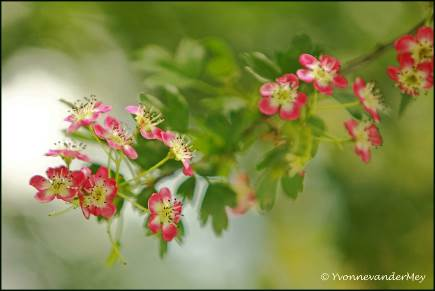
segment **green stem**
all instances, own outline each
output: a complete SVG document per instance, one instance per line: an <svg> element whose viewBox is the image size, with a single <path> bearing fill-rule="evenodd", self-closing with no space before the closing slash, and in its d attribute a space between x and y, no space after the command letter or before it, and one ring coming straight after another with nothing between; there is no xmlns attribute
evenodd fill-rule
<svg viewBox="0 0 435 291"><path fill-rule="evenodd" d="M112 149L110 149L108 154L107 169L109 170L108 173L109 179L111 176L111 169L110 171L111 167L110 169L112 159L111 157L112 153Z"/></svg>
<svg viewBox="0 0 435 291"><path fill-rule="evenodd" d="M148 212L148 209L144 207L135 201L135 200L128 196L120 192L118 192L117 195L125 200L126 200L136 207L144 212Z"/></svg>
<svg viewBox="0 0 435 291"><path fill-rule="evenodd" d="M121 261L122 264L125 265L127 264L126 261L122 255L120 251L118 246L118 242L115 242L112 235L111 228L112 220L109 220L107 226L107 233L110 241L112 245L113 250L117 253L118 256Z"/></svg>
<svg viewBox="0 0 435 291"><path fill-rule="evenodd" d="M139 178L144 176L150 172L156 169L165 163L170 159L172 158L172 154L169 151L165 158L160 161L148 169L140 173L135 177L120 184L120 186L124 185L124 184L132 182L138 180Z"/></svg>
<svg viewBox="0 0 435 291"><path fill-rule="evenodd" d="M48 216L52 217L54 216L58 216L63 214L74 208L75 207L71 206L70 207L57 211L53 211L48 214Z"/></svg>
<svg viewBox="0 0 435 291"><path fill-rule="evenodd" d="M336 104L320 106L319 105L318 110L324 110L340 108L347 108L357 106L361 103L358 101L352 101L354 102L344 103Z"/></svg>
<svg viewBox="0 0 435 291"><path fill-rule="evenodd" d="M117 184L118 184L120 168L121 163L124 157L122 152L121 151L117 160L116 159L115 169L116 173L115 171L115 180Z"/></svg>

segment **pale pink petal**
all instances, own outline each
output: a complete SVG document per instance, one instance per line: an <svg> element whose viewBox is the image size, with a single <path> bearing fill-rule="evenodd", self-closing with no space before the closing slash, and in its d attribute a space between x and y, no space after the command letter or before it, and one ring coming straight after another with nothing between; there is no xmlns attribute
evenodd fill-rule
<svg viewBox="0 0 435 291"><path fill-rule="evenodd" d="M291 106L282 106L280 109L280 115L281 119L286 120L294 120L298 119L300 115L301 107L295 103Z"/></svg>
<svg viewBox="0 0 435 291"><path fill-rule="evenodd" d="M148 208L151 213L152 214L157 212L160 208L162 201L161 197L159 193L153 193L148 200Z"/></svg>
<svg viewBox="0 0 435 291"><path fill-rule="evenodd" d="M296 75L294 74L286 74L278 78L277 79L276 81L281 84L287 84L292 88L297 88L299 85L299 81Z"/></svg>
<svg viewBox="0 0 435 291"><path fill-rule="evenodd" d="M364 163L368 163L369 162L371 158L371 154L370 149L366 148L359 147L357 144L355 147L355 152L361 159Z"/></svg>
<svg viewBox="0 0 435 291"><path fill-rule="evenodd" d="M110 139L106 139L106 141L109 146L110 147L116 150L120 150L122 149L122 145L117 143Z"/></svg>
<svg viewBox="0 0 435 291"><path fill-rule="evenodd" d="M364 97L361 94L361 90L363 90L365 88L366 84L363 78L359 77L357 77L354 82L353 85L353 91L356 96L359 100L364 101Z"/></svg>
<svg viewBox="0 0 435 291"><path fill-rule="evenodd" d="M37 200L42 203L46 203L51 201L56 197L53 195L49 195L45 192L47 191L38 191L34 197Z"/></svg>
<svg viewBox="0 0 435 291"><path fill-rule="evenodd" d="M90 162L90 158L86 155L81 153L78 153L76 157L78 157L76 158L85 162Z"/></svg>
<svg viewBox="0 0 435 291"><path fill-rule="evenodd" d="M314 75L312 71L307 69L301 69L297 70L297 76L303 81L309 83L313 82L314 78Z"/></svg>
<svg viewBox="0 0 435 291"><path fill-rule="evenodd" d="M160 220L158 215L151 215L149 218L147 225L147 226L150 230L150 231L154 233L158 233L161 227Z"/></svg>
<svg viewBox="0 0 435 291"><path fill-rule="evenodd" d="M75 122L71 124L67 129L67 133L71 133L77 130L81 125L79 122Z"/></svg>
<svg viewBox="0 0 435 291"><path fill-rule="evenodd" d="M112 106L108 105L106 105L100 102L100 104L96 104L95 109L97 112L104 113L108 112L112 110Z"/></svg>
<svg viewBox="0 0 435 291"><path fill-rule="evenodd" d="M124 153L128 158L133 159L133 160L138 158L138 155L135 149L130 145L124 145L123 147L123 151Z"/></svg>
<svg viewBox="0 0 435 291"><path fill-rule="evenodd" d="M278 84L271 82L263 84L260 88L260 94L264 97L268 96L267 97L272 95L273 93L279 86Z"/></svg>
<svg viewBox="0 0 435 291"><path fill-rule="evenodd" d="M164 187L162 188L161 188L159 192L160 198L162 201L167 200L171 200L171 193L169 189L170 188Z"/></svg>
<svg viewBox="0 0 435 291"><path fill-rule="evenodd" d="M340 62L335 58L331 56L327 55L322 55L321 57L320 55L320 60L321 66L325 71L329 72L334 71L338 71L340 68Z"/></svg>
<svg viewBox="0 0 435 291"><path fill-rule="evenodd" d="M124 109L128 112L132 114L136 114L134 115L138 114L140 107L135 105L132 105L128 106Z"/></svg>
<svg viewBox="0 0 435 291"><path fill-rule="evenodd" d="M161 131L161 140L168 146L170 146L172 139L174 139L176 135L170 131Z"/></svg>
<svg viewBox="0 0 435 291"><path fill-rule="evenodd" d="M299 60L300 64L306 67L311 69L316 65L318 64L318 60L313 56L308 54L302 54L301 56L300 54Z"/></svg>
<svg viewBox="0 0 435 291"><path fill-rule="evenodd" d="M177 233L177 227L172 223L168 224L164 224L162 227L162 236L163 240L167 241L171 241L172 239L176 237Z"/></svg>
<svg viewBox="0 0 435 291"><path fill-rule="evenodd" d="M75 116L71 114L72 115L68 115L64 120L64 121L73 122L75 121Z"/></svg>
<svg viewBox="0 0 435 291"><path fill-rule="evenodd" d="M142 129L141 127L140 132L143 138L148 139L154 139L156 138L153 132L152 131L148 131L143 128Z"/></svg>
<svg viewBox="0 0 435 291"><path fill-rule="evenodd" d="M88 167L82 167L82 169L80 171L84 174L86 178L92 175L92 172L90 168Z"/></svg>
<svg viewBox="0 0 435 291"><path fill-rule="evenodd" d="M51 185L49 181L45 178L39 175L35 175L30 179L29 184L34 187L39 191L48 189L50 186Z"/></svg>
<svg viewBox="0 0 435 291"><path fill-rule="evenodd" d="M260 112L264 113L262 114L271 115L275 114L278 112L279 106L277 105L272 104L271 99L270 97L265 97L261 98L258 104Z"/></svg>

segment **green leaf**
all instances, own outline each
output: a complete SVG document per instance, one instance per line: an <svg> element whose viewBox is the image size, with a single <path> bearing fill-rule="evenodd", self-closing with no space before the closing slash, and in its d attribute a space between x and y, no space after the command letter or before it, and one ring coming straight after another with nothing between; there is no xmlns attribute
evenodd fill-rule
<svg viewBox="0 0 435 291"><path fill-rule="evenodd" d="M310 116L307 121L308 125L311 127L312 131L313 134L318 137L323 135L327 128L323 120L323 119L320 118L316 116Z"/></svg>
<svg viewBox="0 0 435 291"><path fill-rule="evenodd" d="M182 220L181 219L177 225L177 236L175 238L176 242L180 245L182 245L184 241L185 232L185 228Z"/></svg>
<svg viewBox="0 0 435 291"><path fill-rule="evenodd" d="M186 75L193 78L197 78L201 71L205 55L205 51L202 45L198 42L194 40L190 39L184 39L180 42L175 55L175 61L179 69Z"/></svg>
<svg viewBox="0 0 435 291"><path fill-rule="evenodd" d="M146 208L148 208L148 200L151 195L155 192L156 192L154 188L152 187L145 187L136 197L136 199L137 203Z"/></svg>
<svg viewBox="0 0 435 291"><path fill-rule="evenodd" d="M299 193L303 191L303 186L304 176L302 176L298 174L294 175L296 176L291 177L287 176L283 176L281 179L281 184L284 191L287 196L293 199L296 199Z"/></svg>
<svg viewBox="0 0 435 291"><path fill-rule="evenodd" d="M186 200L190 201L193 199L195 187L195 176L190 176L192 177L187 178L180 186L177 191L177 194L183 198L184 199L188 199Z"/></svg>
<svg viewBox="0 0 435 291"><path fill-rule="evenodd" d="M260 209L267 211L272 209L275 203L277 191L278 182L279 178L279 174L273 171L273 169L266 169L259 177L255 186L256 190L256 194L257 200L259 204Z"/></svg>
<svg viewBox="0 0 435 291"><path fill-rule="evenodd" d="M399 117L401 117L410 104L411 104L413 100L414 102L414 98L411 96L401 93L401 99L399 109Z"/></svg>
<svg viewBox="0 0 435 291"><path fill-rule="evenodd" d="M277 147L273 149L266 153L263 159L257 164L256 169L259 170L265 169L267 167L276 167L280 164L282 164L285 160L284 158L286 153L289 151L288 146L284 144Z"/></svg>
<svg viewBox="0 0 435 291"><path fill-rule="evenodd" d="M224 82L238 75L239 71L233 51L227 43L217 38L209 38L204 41L204 45L206 49L207 55L207 59L205 71L206 74L216 80Z"/></svg>
<svg viewBox="0 0 435 291"><path fill-rule="evenodd" d="M200 212L200 216L201 224L205 225L210 217L212 221L212 226L214 231L218 236L222 234L223 230L227 229L228 225L228 219L226 211L226 207L236 207L236 194L227 184L219 183L210 183L206 191L205 196L202 202Z"/></svg>
<svg viewBox="0 0 435 291"><path fill-rule="evenodd" d="M281 72L279 67L269 58L265 54L258 52L251 53L247 53L243 54L243 57L247 65L248 65L246 69L250 72L255 76L258 76L260 80L273 80L279 76Z"/></svg>

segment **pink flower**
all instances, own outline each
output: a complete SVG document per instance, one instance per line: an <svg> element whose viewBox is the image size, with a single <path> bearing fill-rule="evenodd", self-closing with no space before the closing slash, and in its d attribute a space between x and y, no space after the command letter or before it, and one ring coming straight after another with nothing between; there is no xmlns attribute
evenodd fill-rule
<svg viewBox="0 0 435 291"><path fill-rule="evenodd" d="M67 130L68 133L72 133L82 126L87 126L95 122L98 117L99 117L101 113L105 113L111 110L113 108L108 105L104 105L104 104L96 100L94 96L91 96L91 98L86 98L86 97L82 100L76 101L72 109L71 110L71 114L66 117L65 120L71 123Z"/></svg>
<svg viewBox="0 0 435 291"><path fill-rule="evenodd" d="M116 211L116 207L113 202L114 199L117 193L117 186L114 178L108 178L108 169L102 166L101 166L93 176L89 167L81 170L88 175L87 179L84 183L79 195L80 205L85 218L89 218L91 214L95 216L102 216L106 218L112 217Z"/></svg>
<svg viewBox="0 0 435 291"><path fill-rule="evenodd" d="M69 171L67 167L63 166L53 168L48 168L46 172L48 179L45 178L39 175L36 175L31 178L29 184L36 188L38 192L36 194L34 198L41 202L49 202L56 198L69 202L78 194L80 187L85 180L85 175L80 171Z"/></svg>
<svg viewBox="0 0 435 291"><path fill-rule="evenodd" d="M322 55L318 61L313 55L306 54L302 54L299 59L300 64L304 66L307 69L299 69L297 72L297 76L302 80L308 83L313 82L314 88L321 93L327 95L332 95L334 87L343 88L347 87L348 82L343 76L339 74L340 66L340 62L333 57L326 55Z"/></svg>
<svg viewBox="0 0 435 291"><path fill-rule="evenodd" d="M55 149L51 149L44 155L49 156L58 156L60 157L68 163L72 161L73 159L77 159L81 160L85 162L89 162L90 160L88 156L79 152L84 149L85 149L85 145L81 143L77 145L72 142L68 141L64 141L66 142L59 142L54 144L59 148Z"/></svg>
<svg viewBox="0 0 435 291"><path fill-rule="evenodd" d="M231 208L232 213L241 215L247 212L251 207L255 206L256 200L255 191L250 184L249 177L245 172L239 172L231 178L231 184L233 188L237 195L237 204L235 208Z"/></svg>
<svg viewBox="0 0 435 291"><path fill-rule="evenodd" d="M298 78L293 74L286 74L276 79L276 82L271 82L263 84L260 89L260 93L262 97L258 105L261 112L267 115L275 115L279 110L280 118L284 120L294 120L299 118L301 109L307 102L307 96L303 93L297 91L299 84Z"/></svg>
<svg viewBox="0 0 435 291"><path fill-rule="evenodd" d="M148 208L150 212L150 216L147 225L150 230L155 234L161 231L162 233L162 238L166 241L170 241L177 236L177 223L180 221L182 209L182 202L175 199L172 202L170 190L164 186L158 193L153 193L150 197L148 201Z"/></svg>
<svg viewBox="0 0 435 291"><path fill-rule="evenodd" d="M376 122L380 122L379 112L385 112L386 108L382 101L380 91L376 88L374 83L370 82L366 83L362 77L357 77L353 85L353 91L356 96L360 101L364 108L370 115L374 120Z"/></svg>
<svg viewBox="0 0 435 291"><path fill-rule="evenodd" d="M418 64L429 62L433 64L433 56L434 52L433 43L433 28L426 26L424 26L419 28L415 36L411 35L405 35L396 41L394 45L397 52L397 57L399 61L404 55L412 58L417 66Z"/></svg>
<svg viewBox="0 0 435 291"><path fill-rule="evenodd" d="M139 129L142 136L146 139L160 139L161 129L155 126L164 121L160 112L159 112L152 107L142 104L136 105L127 106L126 109L127 111L135 116L136 123Z"/></svg>
<svg viewBox="0 0 435 291"><path fill-rule="evenodd" d="M169 147L171 152L175 159L183 163L183 171L184 175L189 176L193 176L193 171L190 165L190 162L192 158L192 149L190 143L185 136L182 136L178 134L174 133L170 131L161 131L161 140Z"/></svg>
<svg viewBox="0 0 435 291"><path fill-rule="evenodd" d="M105 139L110 147L116 150L122 150L125 154L125 155L131 159L136 159L138 156L136 151L131 145L134 141L132 136L122 127L120 123L116 118L109 116L105 117L105 128L99 124L95 124L93 127L95 134L102 139Z"/></svg>
<svg viewBox="0 0 435 291"><path fill-rule="evenodd" d="M396 82L396 86L400 89L401 92L411 96L416 96L420 95L424 91L430 89L433 85L433 63L428 62L419 64L416 67L414 61L411 56L405 54L399 59L400 65L399 67L394 67L390 66L387 70L388 75L392 80Z"/></svg>
<svg viewBox="0 0 435 291"><path fill-rule="evenodd" d="M365 121L358 122L357 120L351 119L344 123L345 127L355 143L355 153L360 157L363 162L368 163L371 157L371 148L381 146L382 144L382 138L375 124Z"/></svg>

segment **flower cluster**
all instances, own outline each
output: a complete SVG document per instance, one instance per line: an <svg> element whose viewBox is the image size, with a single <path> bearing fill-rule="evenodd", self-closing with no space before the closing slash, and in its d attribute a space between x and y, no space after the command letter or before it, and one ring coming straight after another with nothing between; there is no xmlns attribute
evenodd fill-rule
<svg viewBox="0 0 435 291"><path fill-rule="evenodd" d="M55 143L55 148L49 149L46 155L63 158L65 165L47 169L46 176L36 175L31 178L29 183L36 189L35 199L41 202L49 202L57 198L71 205L70 209L80 207L86 220L92 215L93 216L111 219L117 211L116 199L129 199L122 192L122 186L126 181L120 183L119 164L126 158L133 160L137 159L139 155L135 148L137 132L146 140L154 139L160 141L162 145L168 147L168 155L166 159L172 158L182 163L184 175L193 176L193 170L190 164L193 156L192 147L187 137L171 131L165 131L156 126L163 122L163 116L151 106L144 104L126 106L126 111L134 116L137 128L135 132L131 133L114 117L109 115L105 116L103 125L98 122L101 115L110 112L112 107L96 100L94 96L75 102L72 107L71 112L65 120L71 123L66 132L71 134L83 127L104 149L108 157L108 167L100 166L94 173L87 165L75 170L70 169L72 161L76 159L86 163L92 162L89 156L83 153L86 147L82 142L78 144L68 141ZM155 193L149 198L148 209L143 208L149 213L147 226L153 234L161 231L163 240L170 241L177 235L177 226L181 217L182 205L181 201L171 200L171 194L168 188L163 188L159 193ZM110 164L113 160L116 164L116 170L110 170ZM139 174L131 180L135 180L141 175Z"/></svg>
<svg viewBox="0 0 435 291"><path fill-rule="evenodd" d="M418 96L429 89L433 87L433 60L434 56L433 39L433 28L425 26L418 29L415 35L404 35L395 42L395 48L397 53L398 67L389 66L387 71L389 76L395 83L402 93L415 97Z"/></svg>

